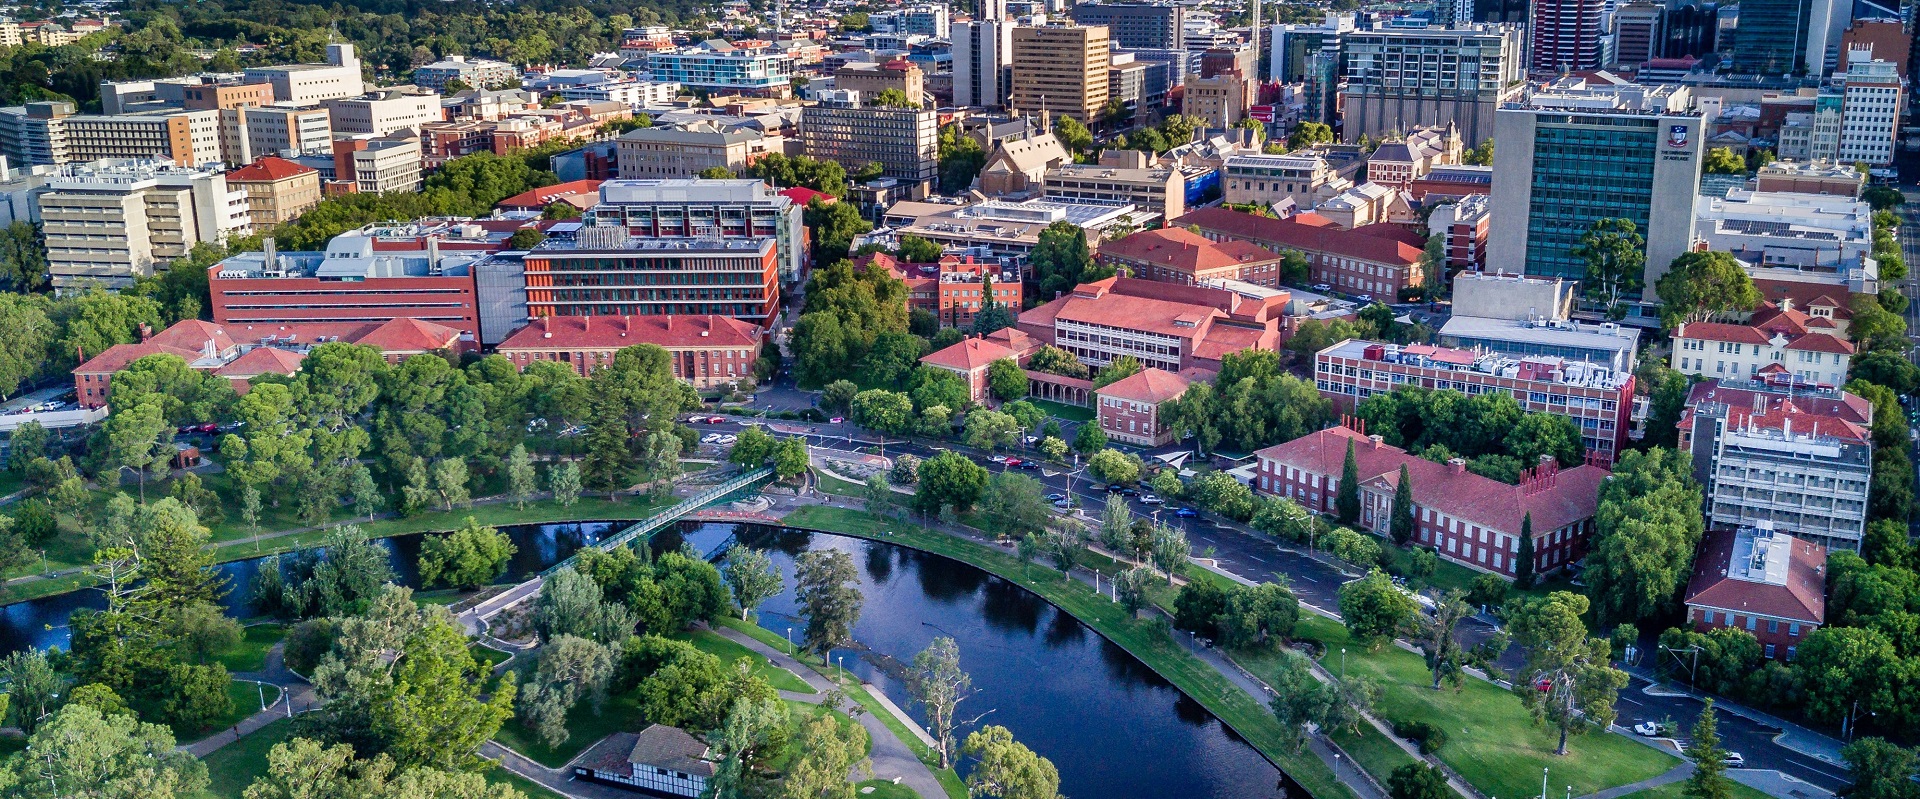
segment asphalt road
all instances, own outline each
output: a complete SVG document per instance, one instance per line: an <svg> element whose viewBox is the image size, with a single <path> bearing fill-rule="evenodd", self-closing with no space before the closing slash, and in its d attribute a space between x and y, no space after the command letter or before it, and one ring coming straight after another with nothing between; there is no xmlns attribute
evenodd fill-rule
<svg viewBox="0 0 1920 799"><path fill-rule="evenodd" d="M1159 507L1142 504L1136 496L1130 503L1136 512L1183 528L1197 557L1209 551L1221 569L1251 580L1266 581L1284 578L1302 602L1336 612L1338 587L1353 578L1325 562L1280 546L1271 539L1229 520L1216 519L1203 512L1196 518L1181 518L1172 512L1177 503ZM1719 731L1728 750L1742 752L1750 769L1774 769L1832 792L1848 784L1844 770L1774 743L1780 729L1728 712L1719 716ZM1699 701L1687 696L1651 695L1641 692L1649 683L1636 677L1629 691L1620 694L1617 723L1626 728L1641 721L1675 720L1689 727L1702 708ZM1023 472L1043 482L1047 491L1072 495L1086 512L1097 517L1106 502L1107 492L1093 489L1096 482L1079 471L1027 470ZM876 444L879 438L850 424L773 422L811 429L804 437L813 446L846 451ZM1477 617L1462 627L1460 638L1470 647L1494 630L1492 619ZM894 441L885 446L886 455L911 454L924 459L938 453L927 445ZM1500 665L1511 672L1522 659L1517 646L1504 653ZM1008 466L967 452L977 462L993 472L1005 471ZM741 422L731 421L699 427L719 432L736 432Z"/></svg>

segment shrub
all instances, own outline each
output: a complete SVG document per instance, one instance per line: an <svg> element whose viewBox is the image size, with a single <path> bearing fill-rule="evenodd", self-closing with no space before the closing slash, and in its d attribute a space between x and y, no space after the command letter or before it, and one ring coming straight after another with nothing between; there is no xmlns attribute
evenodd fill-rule
<svg viewBox="0 0 1920 799"><path fill-rule="evenodd" d="M306 620L293 627L286 636L283 653L286 666L297 673L311 676L312 670L332 648L339 634L338 623L328 618Z"/></svg>
<svg viewBox="0 0 1920 799"><path fill-rule="evenodd" d="M1437 725L1426 721L1416 720L1393 721L1394 734L1417 744L1422 755L1431 755L1446 745L1447 739L1446 731Z"/></svg>

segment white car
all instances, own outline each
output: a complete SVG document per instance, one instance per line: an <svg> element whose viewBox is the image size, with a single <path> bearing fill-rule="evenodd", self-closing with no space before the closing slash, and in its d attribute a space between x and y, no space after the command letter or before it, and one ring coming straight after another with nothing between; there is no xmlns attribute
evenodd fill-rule
<svg viewBox="0 0 1920 799"><path fill-rule="evenodd" d="M737 436L728 434L730 435L724 435L719 438L719 443L723 445L731 445L737 442Z"/></svg>
<svg viewBox="0 0 1920 799"><path fill-rule="evenodd" d="M1149 505L1160 505L1165 503L1163 499L1154 494L1144 494L1138 499L1142 504Z"/></svg>
<svg viewBox="0 0 1920 799"><path fill-rule="evenodd" d="M1658 724L1652 721L1645 721L1633 726L1632 730L1639 735L1647 737L1653 737L1657 736L1659 732L1659 728Z"/></svg>
<svg viewBox="0 0 1920 799"><path fill-rule="evenodd" d="M1726 767L1731 768L1740 769L1745 767L1745 763L1743 755L1738 752L1728 752L1723 759L1723 763Z"/></svg>
<svg viewBox="0 0 1920 799"><path fill-rule="evenodd" d="M716 443L720 440L721 435L716 433L714 434L708 434L700 439L701 444L712 444Z"/></svg>

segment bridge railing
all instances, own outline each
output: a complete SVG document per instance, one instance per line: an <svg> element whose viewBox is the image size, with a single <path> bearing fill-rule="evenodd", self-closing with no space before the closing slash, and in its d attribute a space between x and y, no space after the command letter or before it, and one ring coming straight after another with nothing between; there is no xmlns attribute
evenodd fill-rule
<svg viewBox="0 0 1920 799"><path fill-rule="evenodd" d="M772 468L762 467L710 488L634 524L613 536L596 543L594 547L606 551L625 545L642 536L649 536L657 530L729 495L749 487L773 476ZM539 573L544 577L575 562L577 555L567 558Z"/></svg>

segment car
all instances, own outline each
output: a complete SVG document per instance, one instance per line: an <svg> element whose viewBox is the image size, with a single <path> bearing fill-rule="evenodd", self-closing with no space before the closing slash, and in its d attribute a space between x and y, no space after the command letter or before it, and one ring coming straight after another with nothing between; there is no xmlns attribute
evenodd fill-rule
<svg viewBox="0 0 1920 799"><path fill-rule="evenodd" d="M207 433L215 433L218 429L218 425L214 423L203 423L197 427L197 431L204 434Z"/></svg>
<svg viewBox="0 0 1920 799"><path fill-rule="evenodd" d="M1198 512L1192 508L1183 506L1175 509L1174 513L1177 517L1186 518L1194 518L1198 516Z"/></svg>
<svg viewBox="0 0 1920 799"><path fill-rule="evenodd" d="M1073 507L1073 503L1071 499L1066 498L1062 498L1052 502L1052 504L1055 508L1066 509Z"/></svg>
<svg viewBox="0 0 1920 799"><path fill-rule="evenodd" d="M1362 304L1369 304L1375 300L1371 294L1360 294L1355 297L1356 301Z"/></svg>
<svg viewBox="0 0 1920 799"><path fill-rule="evenodd" d="M1009 457L1004 460L1004 465L1011 467L1018 467L1024 462L1023 459L1016 457Z"/></svg>
<svg viewBox="0 0 1920 799"><path fill-rule="evenodd" d="M1009 460L1007 456L994 455L989 458L990 461L994 463L1005 464Z"/></svg>
<svg viewBox="0 0 1920 799"><path fill-rule="evenodd" d="M833 424L839 424L844 422L844 418L839 416L829 418L829 422Z"/></svg>
<svg viewBox="0 0 1920 799"><path fill-rule="evenodd" d="M1141 493L1136 488L1130 487L1121 487L1119 493L1125 496L1132 497L1137 496Z"/></svg>
<svg viewBox="0 0 1920 799"><path fill-rule="evenodd" d="M1029 435L1024 437L1024 443L1030 446L1038 443L1040 437Z"/></svg>
<svg viewBox="0 0 1920 799"><path fill-rule="evenodd" d="M1163 499L1154 494L1149 493L1141 496L1139 500L1142 504L1149 505L1160 505L1165 503Z"/></svg>
<svg viewBox="0 0 1920 799"><path fill-rule="evenodd" d="M1103 490L1108 493L1122 493L1123 487L1118 484L1109 484L1102 487L1096 486L1096 490Z"/></svg>
<svg viewBox="0 0 1920 799"><path fill-rule="evenodd" d="M711 416L706 419L706 423L711 424L718 424L728 420L723 416Z"/></svg>
<svg viewBox="0 0 1920 799"><path fill-rule="evenodd" d="M1038 470L1040 466L1039 462L1030 459L1019 461L1019 463L1015 467L1024 470Z"/></svg>
<svg viewBox="0 0 1920 799"><path fill-rule="evenodd" d="M713 434L707 434L700 439L700 443L705 444L712 444L717 443L720 439L722 435L715 433Z"/></svg>
<svg viewBox="0 0 1920 799"><path fill-rule="evenodd" d="M1633 726L1632 730L1639 735L1647 737L1654 737L1658 735L1659 731L1659 726L1656 722L1650 721L1645 721Z"/></svg>
<svg viewBox="0 0 1920 799"><path fill-rule="evenodd" d="M1331 292L1334 288L1329 284L1321 283L1311 285L1312 290L1323 294Z"/></svg>
<svg viewBox="0 0 1920 799"><path fill-rule="evenodd" d="M1745 768L1744 756L1738 752L1728 752L1723 759L1723 765L1729 768Z"/></svg>
<svg viewBox="0 0 1920 799"><path fill-rule="evenodd" d="M703 415L689 415L685 421L689 424L698 424L706 421L707 417Z"/></svg>
<svg viewBox="0 0 1920 799"><path fill-rule="evenodd" d="M1052 492L1045 495L1045 499L1051 502L1066 499L1067 495L1057 492Z"/></svg>

